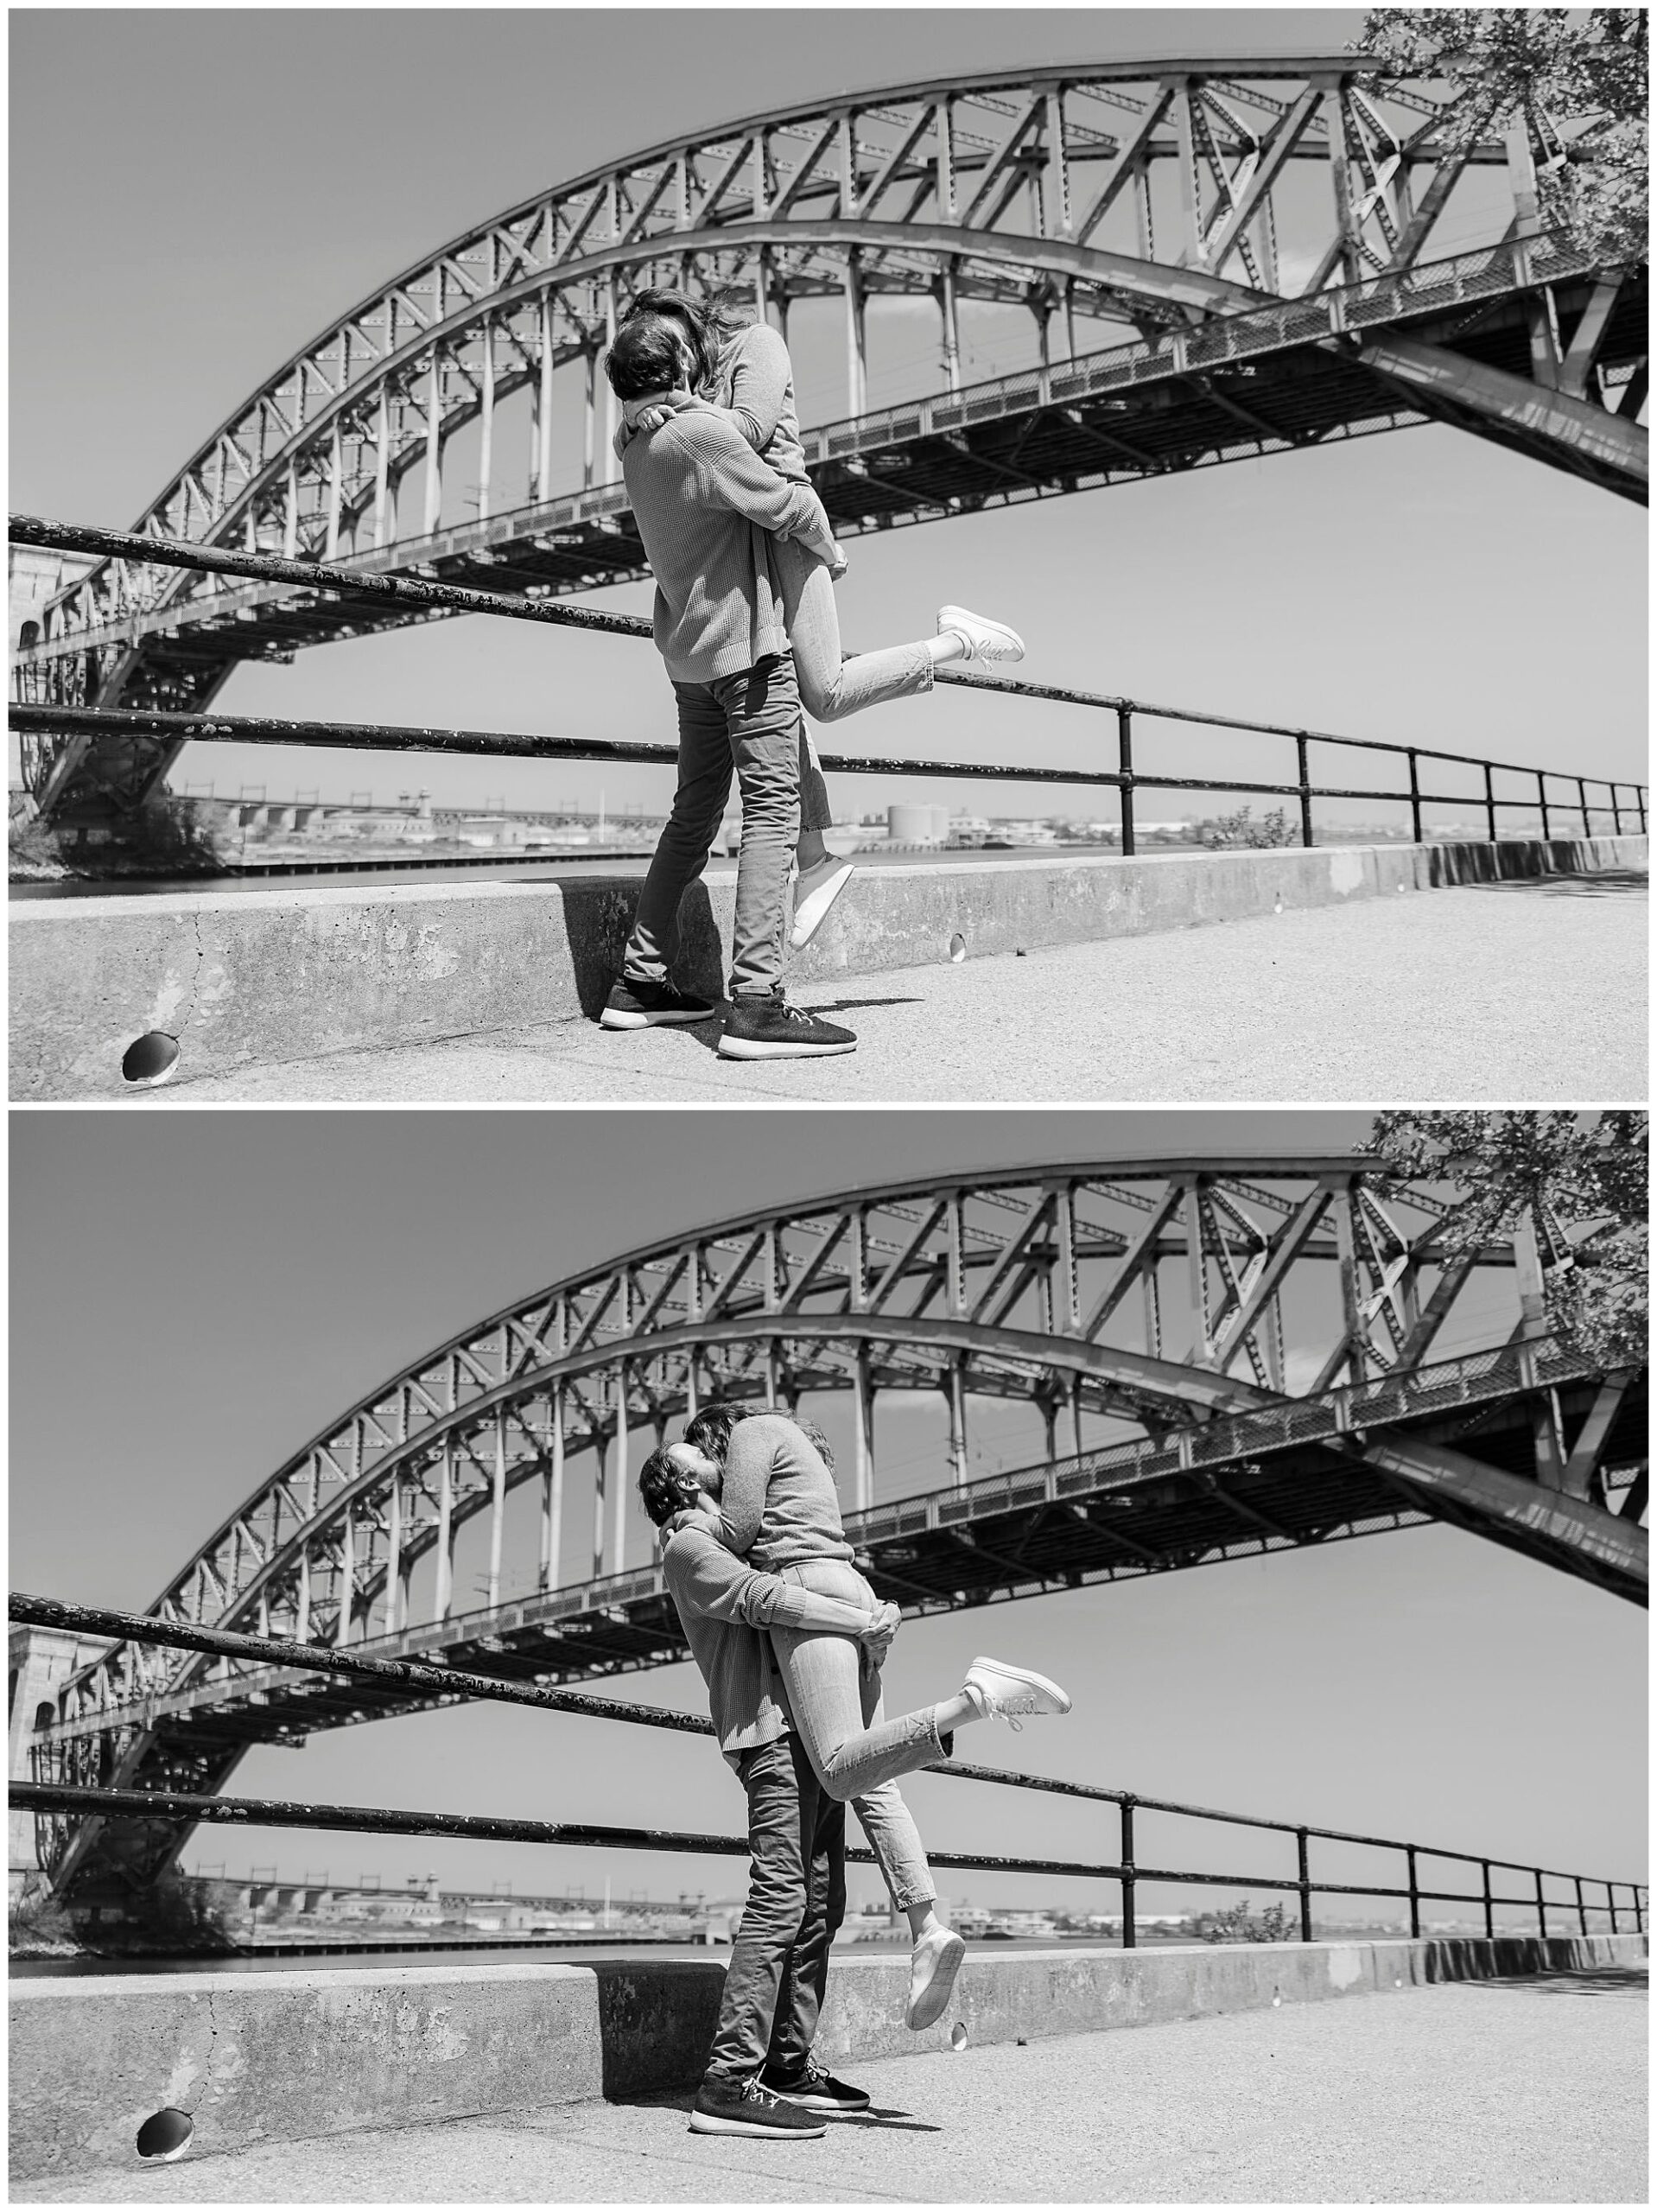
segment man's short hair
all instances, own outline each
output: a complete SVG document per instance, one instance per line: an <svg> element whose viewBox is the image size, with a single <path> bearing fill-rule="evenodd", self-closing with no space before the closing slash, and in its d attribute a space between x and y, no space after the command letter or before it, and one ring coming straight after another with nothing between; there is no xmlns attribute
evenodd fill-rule
<svg viewBox="0 0 1657 2212"><path fill-rule="evenodd" d="M662 1445L651 1452L640 1467L638 1480L638 1493L645 1512L654 1525L661 1528L685 1503L682 1491L683 1475L670 1458L670 1446Z"/></svg>
<svg viewBox="0 0 1657 2212"><path fill-rule="evenodd" d="M682 334L676 322L657 315L639 314L626 320L619 329L606 357L605 370L613 390L622 402L633 400L682 383L685 375Z"/></svg>

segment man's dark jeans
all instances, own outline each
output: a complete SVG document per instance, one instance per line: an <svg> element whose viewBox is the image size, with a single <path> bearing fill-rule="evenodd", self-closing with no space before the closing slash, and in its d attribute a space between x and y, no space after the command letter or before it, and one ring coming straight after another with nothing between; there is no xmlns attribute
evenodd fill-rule
<svg viewBox="0 0 1657 2212"><path fill-rule="evenodd" d="M768 2063L789 2074L797 2071L813 2046L825 1986L830 1946L845 1915L845 1806L824 1792L797 1736L791 1732L743 1754L740 1772L748 1797L752 1861L747 1902L735 1938L716 2031L706 2074L746 2082Z"/></svg>
<svg viewBox="0 0 1657 2212"><path fill-rule="evenodd" d="M674 683L679 723L678 779L670 817L662 833L640 898L624 960L624 973L634 980L664 982L678 953L678 910L684 892L702 873L726 808L733 772L741 795L742 829L737 880L730 995L752 1000L781 994L783 987L783 944L788 877L800 826L800 765L804 746L801 703L791 656L784 652L711 683Z"/></svg>

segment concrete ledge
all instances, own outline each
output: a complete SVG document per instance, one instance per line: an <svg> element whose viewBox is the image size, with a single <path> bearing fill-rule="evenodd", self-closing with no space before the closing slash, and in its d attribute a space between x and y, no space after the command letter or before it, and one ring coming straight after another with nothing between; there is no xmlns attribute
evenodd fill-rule
<svg viewBox="0 0 1657 2212"><path fill-rule="evenodd" d="M10 2073L13 2180L78 2173L113 2162L136 2164L135 2136L146 2118L166 2105L190 2113L203 2152L687 2087L698 2079L718 2012L723 1964L644 1961L565 1966L443 1967L24 1980L11 1984ZM901 2027L907 1961L835 1957L817 2048L830 2065L946 2047L955 2021L980 2045L1140 2025L1434 1983L1641 1964L1648 1954L1644 1936L1330 1943L970 1954L950 2015L918 2037Z"/></svg>
<svg viewBox="0 0 1657 2212"><path fill-rule="evenodd" d="M638 893L637 878L574 882L429 884L16 902L10 909L11 1096L17 1101L95 1099L126 1095L120 1059L133 1039L158 1030L179 1040L178 1081L352 1049L396 1046L595 1016L617 969ZM1071 855L998 863L968 860L866 870L790 973L800 985L946 960L957 932L970 957L1179 928L1433 887L1645 868L1648 841L1624 837L1168 855L1132 859ZM695 886L684 902L682 982L717 996L730 930L734 882L727 873Z"/></svg>

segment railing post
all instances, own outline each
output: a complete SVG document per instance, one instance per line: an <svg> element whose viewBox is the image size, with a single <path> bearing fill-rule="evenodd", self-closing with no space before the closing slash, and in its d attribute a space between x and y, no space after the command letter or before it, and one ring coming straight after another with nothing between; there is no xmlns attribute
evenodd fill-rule
<svg viewBox="0 0 1657 2212"><path fill-rule="evenodd" d="M1137 1948L1135 1912L1136 1877L1134 1872L1133 1798L1130 1796L1123 1798L1120 1805L1121 1882L1124 1948Z"/></svg>
<svg viewBox="0 0 1657 2212"><path fill-rule="evenodd" d="M1542 836L1544 841L1548 840L1551 835L1548 802L1546 789L1546 772L1537 771L1535 774L1537 785Z"/></svg>
<svg viewBox="0 0 1657 2212"><path fill-rule="evenodd" d="M1493 843L1497 841L1498 833L1491 765L1487 761L1483 766L1486 810L1489 836Z"/></svg>
<svg viewBox="0 0 1657 2212"><path fill-rule="evenodd" d="M1304 848L1311 849L1314 842L1308 754L1308 740L1304 734L1296 738L1301 819L1301 842Z"/></svg>
<svg viewBox="0 0 1657 2212"><path fill-rule="evenodd" d="M1133 778L1131 709L1124 704L1117 707L1120 789L1121 853L1131 857L1136 850L1133 801Z"/></svg>
<svg viewBox="0 0 1657 2212"><path fill-rule="evenodd" d="M1482 1877L1483 1905L1487 1939L1494 1939L1494 1921L1489 1861L1482 1861Z"/></svg>
<svg viewBox="0 0 1657 2212"><path fill-rule="evenodd" d="M1423 831L1421 809L1421 798L1419 781L1419 761L1416 748L1411 747L1407 753L1410 785L1410 797L1413 842L1418 844L1423 842Z"/></svg>
<svg viewBox="0 0 1657 2212"><path fill-rule="evenodd" d="M1583 1893L1582 1878L1578 1877L1574 1878L1579 1923L1579 1933L1584 1936L1588 1934L1587 1913Z"/></svg>
<svg viewBox="0 0 1657 2212"><path fill-rule="evenodd" d="M1539 1935L1545 1939L1547 1934L1545 1901L1543 1889L1543 1877L1540 1869L1534 1872L1534 1885L1539 1922Z"/></svg>
<svg viewBox="0 0 1657 2212"><path fill-rule="evenodd" d="M1643 1917L1638 1885L1635 1885L1633 1890L1634 1907L1636 1923L1636 1933L1643 1933Z"/></svg>
<svg viewBox="0 0 1657 2212"><path fill-rule="evenodd" d="M1616 1896L1616 1885L1609 1880L1606 1884L1608 1909L1611 1925L1611 1932L1614 1936L1619 1932L1617 1916L1618 1909Z"/></svg>
<svg viewBox="0 0 1657 2212"><path fill-rule="evenodd" d="M1592 835L1591 821L1585 779L1577 778L1584 835L1590 838Z"/></svg>
<svg viewBox="0 0 1657 2212"><path fill-rule="evenodd" d="M1420 1934L1419 1896L1417 1867L1417 1851L1414 1846L1406 1846L1407 1880L1409 1896L1410 1930L1412 1939L1419 1940Z"/></svg>
<svg viewBox="0 0 1657 2212"><path fill-rule="evenodd" d="M1639 818L1640 834L1644 835L1647 830L1646 786L1635 785L1635 799Z"/></svg>
<svg viewBox="0 0 1657 2212"><path fill-rule="evenodd" d="M1615 835L1621 834L1622 828L1620 799L1618 796L1619 787L1615 782L1609 785Z"/></svg>
<svg viewBox="0 0 1657 2212"><path fill-rule="evenodd" d="M1301 1941L1308 1942L1312 1942L1311 1892L1309 1872L1309 1830L1303 1827L1296 1830L1301 1930Z"/></svg>

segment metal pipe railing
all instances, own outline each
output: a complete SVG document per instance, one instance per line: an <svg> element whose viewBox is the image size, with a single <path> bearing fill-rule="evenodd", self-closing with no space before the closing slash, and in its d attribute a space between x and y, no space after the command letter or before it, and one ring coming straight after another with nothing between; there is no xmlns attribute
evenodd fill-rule
<svg viewBox="0 0 1657 2212"><path fill-rule="evenodd" d="M1114 715L1117 728L1116 768L1059 769L1020 763L922 761L886 756L824 754L822 765L833 772L1115 788L1121 808L1121 851L1135 852L1134 791L1142 788L1289 798L1298 801L1301 845L1315 844L1312 804L1315 799L1357 799L1410 806L1413 838L1422 841L1424 804L1480 804L1464 794L1422 791L1419 763L1430 760L1482 771L1482 803L1491 840L1498 836L1498 809L1540 810L1544 837L1551 833L1546 779L1574 784L1584 835L1592 835L1592 814L1609 815L1620 833L1626 791L1643 835L1647 823L1647 787L1559 771L1539 770L1439 749L1233 717L1110 695L941 669L934 682L1028 700L1074 705ZM8 518L11 544L297 585L309 591L365 597L426 612L486 614L638 639L651 634L649 621L544 598L482 591L429 578L251 552L16 515ZM200 742L333 745L364 751L401 751L654 764L675 760L674 747L485 732L92 708L13 700L9 726L24 735L154 735ZM1294 741L1297 773L1292 784L1162 776L1135 766L1132 722L1134 715ZM1407 765L1409 788L1400 791L1314 784L1309 751L1313 744L1400 756ZM1537 798L1497 797L1493 779L1496 772L1535 779ZM1589 785L1607 792L1603 804L1590 802Z"/></svg>
<svg viewBox="0 0 1657 2212"><path fill-rule="evenodd" d="M1224 1811L952 1760L929 1773L1117 1805L1121 1856L1111 1863L930 1851L933 1864L973 1870L1116 1880L1121 1889L1124 1945L1136 1945L1138 1889L1146 1883L1280 1890L1298 1894L1302 1941L1311 1941L1313 1896L1407 1898L1413 1935L1419 1935L1423 1902L1479 1904L1491 1936L1496 1904L1533 1910L1546 1935L1545 1881L1573 1883L1581 1933L1589 1933L1584 1880L1604 1887L1614 1933L1619 1911L1633 1910L1636 1929L1643 1933L1647 1892L1639 1885L1606 1881L1461 1852ZM447 1667L382 1659L337 1646L306 1644L9 1592L11 1621L283 1666L332 1680L356 1678L448 1696L517 1704L711 1737L712 1723L701 1715L557 1690ZM10 1783L13 1809L69 1815L113 1815L200 1821L745 1856L747 1839L584 1824L549 1823L402 1810L107 1789L37 1781ZM1140 1865L1135 1857L1135 1815L1148 1812L1295 1835L1298 1863L1294 1878ZM1311 1838L1406 1853L1406 1887L1311 1879L1308 1853ZM1480 1866L1483 1880L1477 1894L1423 1887L1417 1862L1421 1856ZM1492 1869L1531 1875L1534 1897L1497 1896L1491 1886ZM873 1854L858 1847L847 1854L858 1863L873 1863Z"/></svg>

